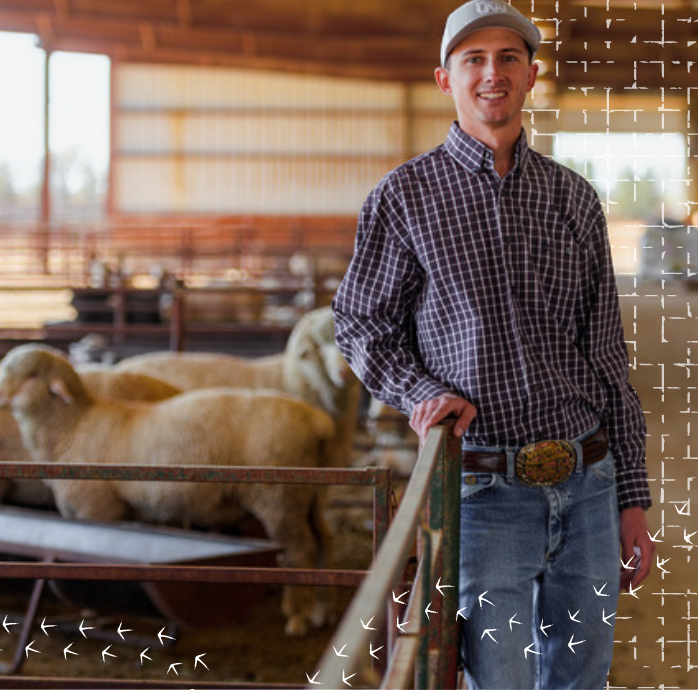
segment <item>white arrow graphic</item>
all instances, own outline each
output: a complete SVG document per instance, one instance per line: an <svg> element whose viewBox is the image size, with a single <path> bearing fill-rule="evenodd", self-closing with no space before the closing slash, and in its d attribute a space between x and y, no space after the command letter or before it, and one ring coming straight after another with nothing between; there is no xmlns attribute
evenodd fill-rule
<svg viewBox="0 0 698 690"><path fill-rule="evenodd" d="M130 629L122 629L122 622L120 622L118 628L117 632L121 637L123 641L124 639L122 632L130 632L134 630Z"/></svg>
<svg viewBox="0 0 698 690"><path fill-rule="evenodd" d="M466 610L467 610L468 607L465 607L457 611L456 620L458 619L458 616L460 616L465 620L467 620L467 618L462 612Z"/></svg>
<svg viewBox="0 0 698 690"><path fill-rule="evenodd" d="M675 503L675 507L678 513L682 515L690 515L690 500L689 500L687 501L686 501L681 509L680 510L676 504Z"/></svg>
<svg viewBox="0 0 698 690"><path fill-rule="evenodd" d="M116 655L109 653L108 650L110 649L111 645L110 645L102 651L103 662L106 663L105 656L110 656L116 658Z"/></svg>
<svg viewBox="0 0 698 690"><path fill-rule="evenodd" d="M86 636L84 631L94 629L94 627L88 627L84 626L84 618L79 626L79 630L86 639Z"/></svg>
<svg viewBox="0 0 698 690"><path fill-rule="evenodd" d="M513 624L523 624L515 620L516 612L509 621L510 629L511 632L513 629Z"/></svg>
<svg viewBox="0 0 698 690"><path fill-rule="evenodd" d="M610 626L612 625L609 623L608 622L608 618L610 618L615 615L615 612L606 616L605 613L605 609L602 609L602 614L603 622Z"/></svg>
<svg viewBox="0 0 698 690"><path fill-rule="evenodd" d="M45 624L46 618L44 618L41 624L41 628L46 635L48 636L48 631L47 633L46 628L55 627L57 626L52 624L50 625Z"/></svg>
<svg viewBox="0 0 698 690"><path fill-rule="evenodd" d="M489 604L494 606L494 604L488 600L484 599L484 595L489 591L484 591L478 598L480 605L481 610L482 608L482 602L484 601Z"/></svg>
<svg viewBox="0 0 698 690"><path fill-rule="evenodd" d="M203 661L201 658L207 654L206 652L195 657L195 661L194 668L198 665L196 664L200 662L207 670L209 670L207 666Z"/></svg>
<svg viewBox="0 0 698 690"><path fill-rule="evenodd" d="M639 597L634 593L638 591L645 585L641 585L639 588L633 589L632 584L632 580L629 584L629 591L628 593L632 596L639 599Z"/></svg>
<svg viewBox="0 0 698 690"><path fill-rule="evenodd" d="M3 622L3 626L8 634L12 634L11 633L8 627L9 626L14 625L18 625L18 623L10 622L9 624L7 621L7 615L6 615Z"/></svg>
<svg viewBox="0 0 698 690"><path fill-rule="evenodd" d="M548 636L546 632L545 631L546 628L550 627L554 624L550 624L546 626L543 625L543 618L541 621L540 628L541 632L546 635L546 638Z"/></svg>
<svg viewBox="0 0 698 690"><path fill-rule="evenodd" d="M573 648L574 645L577 645L582 643L586 641L584 640L577 642L573 642L574 635L572 635L568 644L568 647L576 654L575 650Z"/></svg>
<svg viewBox="0 0 698 690"><path fill-rule="evenodd" d="M72 643L62 650L64 651L64 659L67 659L67 653L69 653L75 655L79 655L79 654L70 650L70 648L72 645Z"/></svg>
<svg viewBox="0 0 698 690"><path fill-rule="evenodd" d="M452 585L440 585L440 578L439 578L436 585L436 589L440 592L442 596L445 596L443 591L443 588L451 588L454 586Z"/></svg>
<svg viewBox="0 0 698 690"><path fill-rule="evenodd" d="M149 660L153 660L149 657L148 657L146 653L150 648L148 646L140 655L140 659L141 665L143 664L143 660L144 658Z"/></svg>
<svg viewBox="0 0 698 690"><path fill-rule="evenodd" d="M488 635L491 639L497 643L496 639L490 634L493 632L497 630L498 629L486 629L483 633L481 637L481 641L485 635Z"/></svg>
<svg viewBox="0 0 698 690"><path fill-rule="evenodd" d="M310 678L308 674L306 672L306 677L307 677L310 684L316 684L321 685L323 684L315 680L315 677L316 679L320 672L319 670L313 677L314 678Z"/></svg>
<svg viewBox="0 0 698 690"><path fill-rule="evenodd" d="M623 561L621 557L620 561L621 559L622 568L630 570L634 570L634 566L630 565L633 560L634 556L630 556L632 557L629 559L627 564Z"/></svg>
<svg viewBox="0 0 698 690"><path fill-rule="evenodd" d="M576 618L580 611L579 610L573 615L571 614L569 610L568 609L568 614L570 619L575 622L580 623L582 622L578 620Z"/></svg>
<svg viewBox="0 0 698 690"><path fill-rule="evenodd" d="M182 662L179 662L170 664L168 669L167 674L169 674L170 670L174 670L175 674L178 675L178 673L176 667L176 666L181 665L182 665Z"/></svg>
<svg viewBox="0 0 698 690"><path fill-rule="evenodd" d="M38 653L42 653L38 650L36 650L32 648L32 644L33 645L35 641L34 640L28 644L25 648L25 652L27 659L29 651L35 652Z"/></svg>
<svg viewBox="0 0 698 690"><path fill-rule="evenodd" d="M540 655L541 653L535 651L531 649L534 645L536 643L532 643L524 650L525 658L527 658L527 653L530 652L534 654Z"/></svg>
<svg viewBox="0 0 698 690"><path fill-rule="evenodd" d="M406 626L409 622L407 621L401 624L399 621L399 619L397 619L397 627L404 633L405 633L404 626Z"/></svg>
<svg viewBox="0 0 698 690"><path fill-rule="evenodd" d="M382 646L374 650L372 647L372 643L370 643L370 655L377 659L376 653L379 651L384 647Z"/></svg>
<svg viewBox="0 0 698 690"><path fill-rule="evenodd" d="M687 531L685 527L684 530L684 540L688 543L692 545L691 539L694 534L696 534L696 532L694 532L689 535L688 536Z"/></svg>
<svg viewBox="0 0 698 690"><path fill-rule="evenodd" d="M351 687L354 687L347 681L356 675L356 673L353 674L347 677L346 678L345 673L343 669L343 682L347 685Z"/></svg>
<svg viewBox="0 0 698 690"><path fill-rule="evenodd" d="M661 530L661 527L655 534L654 536L650 535L649 530L648 533L649 538L650 536L651 541L656 542L662 543L664 541L662 540L657 539L657 536Z"/></svg>
<svg viewBox="0 0 698 690"><path fill-rule="evenodd" d="M425 609L425 613L427 616L428 620L430 620L429 615L431 613L439 613L435 611L430 609L430 603L431 603L430 601L427 605L427 606Z"/></svg>
<svg viewBox="0 0 698 690"><path fill-rule="evenodd" d="M344 654L342 654L347 645L346 643L338 652L334 646L333 647L335 654L339 657L343 657L348 658L348 655Z"/></svg>
<svg viewBox="0 0 698 690"><path fill-rule="evenodd" d="M394 591L392 593L393 598L394 602L406 605L406 602L402 601L401 602L402 596L403 597L409 593L409 590L402 594L398 597L396 597Z"/></svg>
<svg viewBox="0 0 698 690"><path fill-rule="evenodd" d="M594 587L595 592L597 595L598 596L611 596L608 594L604 594L603 591L605 588L607 584L608 583L605 583L600 590L597 590L595 586Z"/></svg>
<svg viewBox="0 0 698 690"><path fill-rule="evenodd" d="M174 638L164 634L164 632L166 628L164 627L158 632L158 637L162 645L164 645L163 638L171 639L175 639Z"/></svg>
<svg viewBox="0 0 698 690"><path fill-rule="evenodd" d="M369 630L376 630L375 628L369 627L374 617L370 617L372 618L367 622L369 623L364 623L362 619L360 619L360 621L364 629Z"/></svg>
<svg viewBox="0 0 698 690"><path fill-rule="evenodd" d="M668 571L662 566L671 558L663 559L660 563L659 557L658 555L657 558L657 564L659 569L664 573L670 573L670 571Z"/></svg>

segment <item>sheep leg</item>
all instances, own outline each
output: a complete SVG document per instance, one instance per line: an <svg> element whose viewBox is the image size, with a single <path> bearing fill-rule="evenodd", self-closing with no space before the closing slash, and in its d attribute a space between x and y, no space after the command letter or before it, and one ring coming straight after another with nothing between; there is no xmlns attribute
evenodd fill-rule
<svg viewBox="0 0 698 690"><path fill-rule="evenodd" d="M279 543L284 551L284 565L293 568L311 569L316 566L319 549L318 537L313 528L313 513L316 496L312 487L300 487L285 485L268 485L253 488L245 505L261 522L270 538ZM287 619L285 631L288 636L304 636L307 632L309 623L322 623L325 617L317 597L317 588L310 586L286 586L284 589L282 610Z"/></svg>

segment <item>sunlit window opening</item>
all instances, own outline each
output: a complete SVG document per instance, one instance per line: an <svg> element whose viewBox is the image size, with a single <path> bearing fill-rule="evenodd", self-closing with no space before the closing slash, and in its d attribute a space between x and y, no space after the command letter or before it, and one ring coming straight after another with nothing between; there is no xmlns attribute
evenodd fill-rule
<svg viewBox="0 0 698 690"><path fill-rule="evenodd" d="M109 59L103 56L57 52L51 55L49 73L49 122L51 205L50 216L52 221L99 219L104 213L109 154ZM5 67L0 72L0 88L7 98L0 112L0 218L16 222L37 220L40 216L45 135L44 91L45 85L45 52L36 46L37 40L33 35L0 32L0 59Z"/></svg>
<svg viewBox="0 0 698 690"><path fill-rule="evenodd" d="M103 56L56 52L50 58L50 111L52 214L54 218L71 220L100 218L104 212L109 156L109 59Z"/></svg>
<svg viewBox="0 0 698 690"><path fill-rule="evenodd" d="M0 109L0 219L18 221L36 220L39 212L43 159L43 102L44 80L44 52L36 47L36 37L29 35L0 32L0 61L4 68L0 72L0 89L3 94L3 105Z"/></svg>
<svg viewBox="0 0 698 690"><path fill-rule="evenodd" d="M682 260L685 274L686 238L695 239L685 231L690 222L690 180L687 171L687 144L685 135L678 133L583 133L561 132L555 136L554 158L580 173L594 185L606 210L616 272L638 272L645 277L662 277L660 263L666 269L668 261L673 261L675 270L679 271Z"/></svg>

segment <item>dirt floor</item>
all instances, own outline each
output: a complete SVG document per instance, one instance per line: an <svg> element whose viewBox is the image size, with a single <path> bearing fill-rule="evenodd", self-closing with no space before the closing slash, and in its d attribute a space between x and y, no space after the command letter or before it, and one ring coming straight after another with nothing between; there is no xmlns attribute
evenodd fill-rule
<svg viewBox="0 0 698 690"><path fill-rule="evenodd" d="M696 482L698 478L698 440L691 445L691 421L698 408L691 400L698 377L692 374L691 350L698 341L698 292L690 292L680 283L633 285L633 278L620 278L620 294L631 362L631 380L641 396L648 425L648 466L651 476L654 507L649 515L652 534L657 533L657 557L652 574L635 596L622 594L617 613L615 655L608 688L698 688L698 634L691 622L698 617L698 554L692 555L693 544L698 545ZM175 678L170 664L177 664L178 679L192 682L218 679L293 684L306 684L331 636L331 629L316 630L303 640L284 637L279 588L269 588L261 603L242 620L211 631L180 628L174 646L163 648L155 636L165 621L143 621L130 614L118 615L107 626L117 641L82 637L76 628L85 612L71 611L48 598L39 615L39 623L44 615L74 613L77 617L73 631L33 630L34 648L42 653L30 654L21 671L23 675L74 676L105 678L128 677L162 679ZM344 567L363 567L370 555L370 509L356 508L334 514L334 528L343 546ZM27 598L26 590L5 583L0 594L0 613L17 610ZM10 660L18 633L8 634L0 627L0 662ZM134 630L128 636L150 636L142 644L130 645L115 636L119 622ZM149 659L140 664L140 654L147 646ZM115 657L101 656L108 644ZM67 645L80 656L63 655ZM194 668L195 657L202 654L199 664Z"/></svg>

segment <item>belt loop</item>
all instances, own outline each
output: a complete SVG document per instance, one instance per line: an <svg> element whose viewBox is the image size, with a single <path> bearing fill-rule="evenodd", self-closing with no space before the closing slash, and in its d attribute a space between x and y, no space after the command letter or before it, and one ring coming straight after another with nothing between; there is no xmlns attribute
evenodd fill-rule
<svg viewBox="0 0 698 690"><path fill-rule="evenodd" d="M576 462L575 473L581 473L583 469L584 465L584 453L583 448L581 443L577 441L571 441L570 443L572 444L575 450L576 458Z"/></svg>
<svg viewBox="0 0 698 690"><path fill-rule="evenodd" d="M516 451L509 448L505 448L506 458L507 461L506 478L507 483L509 484L513 483L515 475L516 465Z"/></svg>

